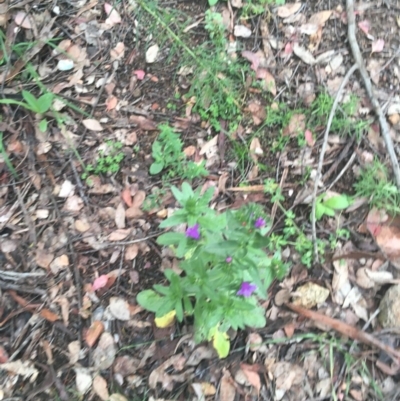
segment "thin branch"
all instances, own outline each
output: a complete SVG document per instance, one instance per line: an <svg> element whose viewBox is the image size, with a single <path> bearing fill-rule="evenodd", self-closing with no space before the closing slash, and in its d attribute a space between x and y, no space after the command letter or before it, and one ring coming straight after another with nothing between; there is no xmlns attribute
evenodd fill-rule
<svg viewBox="0 0 400 401"><path fill-rule="evenodd" d="M346 6L348 26L348 37L353 56L358 67L362 78L364 82L364 85L379 121L382 136L385 142L386 148L388 152L396 182L397 188L400 189L400 169L399 165L390 134L389 126L381 108L379 103L373 93L371 81L367 71L357 42L356 35L354 5L354 0L347 0Z"/></svg>
<svg viewBox="0 0 400 401"><path fill-rule="evenodd" d="M327 146L329 133L332 122L343 90L349 80L351 76L358 67L358 65L354 64L347 73L342 82L339 88L334 101L329 117L326 129L325 131L316 174L313 191L312 200L312 210L311 214L312 232L312 238L314 249L314 260L318 263L318 251L316 231L316 204L319 181L320 181L322 173L322 168L325 154Z"/></svg>

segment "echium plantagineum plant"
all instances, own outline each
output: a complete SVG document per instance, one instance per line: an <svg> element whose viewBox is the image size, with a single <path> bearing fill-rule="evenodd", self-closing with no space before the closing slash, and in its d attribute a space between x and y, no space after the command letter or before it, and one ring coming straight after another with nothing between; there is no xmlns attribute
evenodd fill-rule
<svg viewBox="0 0 400 401"><path fill-rule="evenodd" d="M186 317L194 316L195 341L213 340L213 344L221 358L229 354L229 339L227 333L229 329L242 329L246 326L254 328L264 327L266 322L264 309L259 305L259 300L267 298L267 290L273 279L282 279L287 271L288 265L282 261L280 252L272 253L265 251L271 243L267 234L270 229L269 220L260 205L254 204L245 205L238 210L230 210L223 213L217 213L209 207L214 189L210 188L202 196L199 189L194 192L188 183L183 183L181 192L176 186L171 188L174 196L182 208L175 211L173 215L161 223L160 227L164 228L187 224L186 232L168 232L161 235L157 241L160 245L171 246L180 260L179 267L183 270L180 275L169 269L164 272L170 285L154 285L154 290L146 290L139 293L137 299L139 304L148 310L155 312L157 319L173 312L179 322Z"/></svg>

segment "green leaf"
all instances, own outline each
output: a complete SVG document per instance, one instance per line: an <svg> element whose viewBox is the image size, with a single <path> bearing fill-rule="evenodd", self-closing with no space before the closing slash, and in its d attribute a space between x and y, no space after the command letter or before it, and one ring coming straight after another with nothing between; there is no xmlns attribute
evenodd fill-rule
<svg viewBox="0 0 400 401"><path fill-rule="evenodd" d="M346 195L337 195L339 196L334 196L330 198L323 202L326 207L336 210L341 210L345 209L351 205L352 204L352 200Z"/></svg>
<svg viewBox="0 0 400 401"><path fill-rule="evenodd" d="M37 107L38 113L42 114L50 110L51 105L54 98L54 97L53 93L48 92L41 96L39 98L37 101Z"/></svg>
<svg viewBox="0 0 400 401"><path fill-rule="evenodd" d="M152 163L149 170L151 175L155 175L160 173L163 169L164 168L164 164L160 162L156 162Z"/></svg>
<svg viewBox="0 0 400 401"><path fill-rule="evenodd" d="M243 314L244 322L245 325L252 328L261 328L265 327L266 323L265 312L263 308L257 307L251 312L253 313L245 313Z"/></svg>
<svg viewBox="0 0 400 401"><path fill-rule="evenodd" d="M178 300L175 304L176 317L179 322L182 322L183 318L183 311L182 304L181 300Z"/></svg>
<svg viewBox="0 0 400 401"><path fill-rule="evenodd" d="M316 219L319 220L322 218L325 213L326 208L325 207L323 204L318 202L316 205L316 212L315 210Z"/></svg>
<svg viewBox="0 0 400 401"><path fill-rule="evenodd" d="M183 223L186 223L187 219L186 213L182 210L177 210L173 215L162 222L161 223L159 227L161 228L165 228L174 226L179 225Z"/></svg>
<svg viewBox="0 0 400 401"><path fill-rule="evenodd" d="M218 2L218 0L208 0L209 6L213 6L217 4Z"/></svg>
<svg viewBox="0 0 400 401"><path fill-rule="evenodd" d="M24 90L22 92L22 96L29 106L29 109L36 113L39 113L39 108L38 99L33 95L29 92Z"/></svg>
<svg viewBox="0 0 400 401"><path fill-rule="evenodd" d="M48 123L46 119L44 119L40 121L39 126L39 130L44 133L48 130L47 129Z"/></svg>
<svg viewBox="0 0 400 401"><path fill-rule="evenodd" d="M181 240L185 238L184 234L180 233L164 233L157 238L157 243L160 245L168 246L170 245L174 245L179 244Z"/></svg>
<svg viewBox="0 0 400 401"><path fill-rule="evenodd" d="M160 310L160 309L165 303L165 298L156 293L155 291L151 290L145 290L140 292L137 296L137 301L139 305L148 310L152 312L156 312Z"/></svg>

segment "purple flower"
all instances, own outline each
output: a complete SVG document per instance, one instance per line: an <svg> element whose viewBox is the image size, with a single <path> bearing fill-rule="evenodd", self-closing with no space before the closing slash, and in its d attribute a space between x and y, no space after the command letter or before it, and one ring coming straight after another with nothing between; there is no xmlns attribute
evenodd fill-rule
<svg viewBox="0 0 400 401"><path fill-rule="evenodd" d="M259 228L264 227L266 223L264 219L260 217L255 221L254 227L257 228Z"/></svg>
<svg viewBox="0 0 400 401"><path fill-rule="evenodd" d="M199 224L194 224L196 225L187 228L186 233L186 237L191 238L195 240L199 240L200 239L200 235Z"/></svg>
<svg viewBox="0 0 400 401"><path fill-rule="evenodd" d="M227 262L225 263L231 263L232 261L232 257L230 256L228 256L225 261Z"/></svg>
<svg viewBox="0 0 400 401"><path fill-rule="evenodd" d="M240 287L239 292L238 290L237 295L241 295L245 297L250 297L252 294L257 288L257 286L248 282L243 282Z"/></svg>

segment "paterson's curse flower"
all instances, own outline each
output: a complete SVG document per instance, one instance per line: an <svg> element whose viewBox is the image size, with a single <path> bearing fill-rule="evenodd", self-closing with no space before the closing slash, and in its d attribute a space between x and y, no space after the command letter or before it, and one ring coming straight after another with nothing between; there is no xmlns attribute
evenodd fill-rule
<svg viewBox="0 0 400 401"><path fill-rule="evenodd" d="M257 286L248 282L243 282L240 287L239 292L238 290L237 295L241 295L245 297L250 297L252 294L257 288Z"/></svg>
<svg viewBox="0 0 400 401"><path fill-rule="evenodd" d="M200 235L199 224L194 224L196 225L187 228L186 233L186 237L191 238L195 240L199 240L200 239Z"/></svg>
<svg viewBox="0 0 400 401"><path fill-rule="evenodd" d="M257 228L259 228L264 227L266 223L264 219L260 217L255 221L254 227Z"/></svg>
<svg viewBox="0 0 400 401"><path fill-rule="evenodd" d="M231 263L233 259L231 256L229 256L225 259L226 263Z"/></svg>

